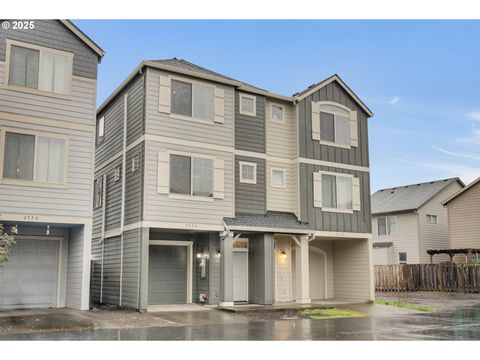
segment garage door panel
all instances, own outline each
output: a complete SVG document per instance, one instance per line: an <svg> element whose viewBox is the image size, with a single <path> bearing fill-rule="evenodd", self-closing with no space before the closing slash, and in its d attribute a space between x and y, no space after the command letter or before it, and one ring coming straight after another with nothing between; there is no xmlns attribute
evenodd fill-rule
<svg viewBox="0 0 480 360"><path fill-rule="evenodd" d="M17 307L44 307L55 306L56 293L57 273L58 241L50 240L31 240L17 239L12 248L9 259L0 273L0 308Z"/></svg>

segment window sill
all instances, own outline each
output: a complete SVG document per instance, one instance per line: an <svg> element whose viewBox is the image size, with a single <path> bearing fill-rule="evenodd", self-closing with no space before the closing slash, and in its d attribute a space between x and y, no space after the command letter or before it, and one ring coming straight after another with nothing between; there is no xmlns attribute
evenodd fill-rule
<svg viewBox="0 0 480 360"><path fill-rule="evenodd" d="M353 214L353 210L351 209L347 209L329 208L322 208L322 211L326 212L343 213L349 214Z"/></svg>
<svg viewBox="0 0 480 360"><path fill-rule="evenodd" d="M323 140L319 140L319 143L322 145L332 146L334 147L346 149L350 149L353 148L349 145L338 144L333 142Z"/></svg>
<svg viewBox="0 0 480 360"><path fill-rule="evenodd" d="M239 110L239 114L242 115L250 116L251 117L255 117L257 116L256 113L248 112L243 111Z"/></svg>
<svg viewBox="0 0 480 360"><path fill-rule="evenodd" d="M286 189L286 185L279 185L271 184L271 187L274 188Z"/></svg>
<svg viewBox="0 0 480 360"><path fill-rule="evenodd" d="M23 186L34 187L48 188L61 189L68 189L68 187L66 183L56 184L58 183L49 183L39 182L24 180L9 179L3 178L4 179L0 179L0 184L13 185Z"/></svg>
<svg viewBox="0 0 480 360"><path fill-rule="evenodd" d="M214 200L213 195L212 197L198 196L189 195L179 194L175 194L171 193L167 196L172 199L179 200L196 201L209 202L213 202Z"/></svg>
<svg viewBox="0 0 480 360"><path fill-rule="evenodd" d="M59 94L40 90L36 89L18 86L15 85L5 84L5 89L35 95L44 96L61 99L67 100L71 100L71 93L67 94Z"/></svg>
<svg viewBox="0 0 480 360"><path fill-rule="evenodd" d="M240 183L251 184L255 185L258 183L254 180L250 180L240 179L239 181Z"/></svg>
<svg viewBox="0 0 480 360"><path fill-rule="evenodd" d="M211 120L198 118L181 115L172 113L169 113L170 117L174 119L183 120L198 123L210 125L214 125L216 124L214 120L213 119Z"/></svg>

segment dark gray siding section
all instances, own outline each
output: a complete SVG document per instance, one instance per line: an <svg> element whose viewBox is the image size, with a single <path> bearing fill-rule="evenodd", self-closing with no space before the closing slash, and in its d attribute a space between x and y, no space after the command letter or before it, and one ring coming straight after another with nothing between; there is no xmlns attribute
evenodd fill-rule
<svg viewBox="0 0 480 360"><path fill-rule="evenodd" d="M125 307L137 308L139 307L140 285L141 253L141 227L124 233L123 244L123 264L122 287L122 298L121 305Z"/></svg>
<svg viewBox="0 0 480 360"><path fill-rule="evenodd" d="M104 304L119 305L120 297L120 284L121 262L121 240L120 236L109 238L104 240L103 269L103 294L102 301Z"/></svg>
<svg viewBox="0 0 480 360"><path fill-rule="evenodd" d="M300 189L302 189L300 198L301 212L301 220L309 223L315 230L324 231L371 233L370 181L368 172L363 172L336 168L306 164L300 164ZM353 214L348 214L329 212L323 212L321 208L315 208L313 205L314 194L313 193L313 172L320 171L325 171L350 174L360 179L360 191L361 211L354 211Z"/></svg>
<svg viewBox="0 0 480 360"><path fill-rule="evenodd" d="M266 161L263 159L240 156L235 156L235 211L238 215L240 213L263 214L266 212ZM241 183L239 177L240 177L239 164L240 161L252 162L257 164L257 184Z"/></svg>
<svg viewBox="0 0 480 360"><path fill-rule="evenodd" d="M0 61L5 61L6 51L6 39L15 40L55 49L70 52L74 54L73 67L73 74L79 76L95 79L97 78L98 55L81 40L68 29L59 20L34 20L34 29L13 30L12 26L7 30L0 28Z"/></svg>
<svg viewBox="0 0 480 360"><path fill-rule="evenodd" d="M266 143L265 136L265 97L260 96L256 96L256 117L244 115L239 113L239 93L237 90L235 93L235 148L240 150L264 153L266 148L265 143Z"/></svg>
<svg viewBox="0 0 480 360"><path fill-rule="evenodd" d="M210 253L209 258L209 291L208 295L209 300L209 304L218 304L220 301L220 258L219 254L220 250L220 239L217 233L210 233L209 240L209 249Z"/></svg>
<svg viewBox="0 0 480 360"><path fill-rule="evenodd" d="M144 144L143 142L127 152L126 163L126 181L125 204L125 225L141 221L143 210L143 200L142 193L143 195L144 163ZM132 172L132 160L135 158L138 163L138 169L134 172Z"/></svg>
<svg viewBox="0 0 480 360"><path fill-rule="evenodd" d="M316 91L316 92L301 100L298 104L299 130L299 151L300 157L341 163L362 166L369 166L368 144L368 125L367 127L368 116L365 112L341 86L337 82L333 82ZM359 147L353 147L350 149L344 149L320 144L317 140L312 140L311 113L311 101L332 101L348 107L353 110L357 111L358 121L358 135Z"/></svg>
<svg viewBox="0 0 480 360"><path fill-rule="evenodd" d="M207 255L209 254L209 243L208 234L200 234L194 243L194 259L193 270L194 274L193 279L193 303L199 302L199 295L202 293L209 293L209 271L208 260L206 260L206 268L205 275L202 279L201 272L201 258L197 258L195 255L201 253Z"/></svg>
<svg viewBox="0 0 480 360"><path fill-rule="evenodd" d="M257 234L249 236L249 246L248 261L249 267L248 271L249 291L249 302L259 304L274 304L274 285L275 281L274 272L274 243L273 234Z"/></svg>
<svg viewBox="0 0 480 360"><path fill-rule="evenodd" d="M97 115L97 122L100 117L104 116L105 136L101 143L96 145L95 162L97 166L118 153L122 150L123 138L124 108L124 95L128 93L127 104L127 145L139 138L144 132L145 121L144 120L144 75L137 75L123 91L113 99L107 107L102 112Z"/></svg>

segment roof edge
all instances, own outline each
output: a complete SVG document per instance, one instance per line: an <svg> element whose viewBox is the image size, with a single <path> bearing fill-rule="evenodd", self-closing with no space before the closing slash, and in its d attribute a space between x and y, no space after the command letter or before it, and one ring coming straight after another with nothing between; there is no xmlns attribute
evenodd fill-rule
<svg viewBox="0 0 480 360"><path fill-rule="evenodd" d="M69 20L65 19L59 19L60 22L65 26L79 38L94 51L98 55L100 59L105 55L105 51L101 48L91 39L81 30L74 24Z"/></svg>
<svg viewBox="0 0 480 360"><path fill-rule="evenodd" d="M477 184L479 181L480 183L480 177L470 183L469 185L465 186L465 185L462 181L461 183L463 184L464 188L460 190L456 193L449 197L449 198L442 202L442 205L446 205L452 200L456 198L464 192L466 191ZM461 181L460 178L459 180Z"/></svg>
<svg viewBox="0 0 480 360"><path fill-rule="evenodd" d="M453 181L446 186L440 189L436 192L427 200L418 206L419 209L431 200L442 191L448 187L449 185L453 183ZM456 177L455 178L451 178L451 180L455 179L455 182L459 182L459 184L463 187L465 187L465 184L462 182L460 178ZM443 203L442 204L443 206Z"/></svg>
<svg viewBox="0 0 480 360"><path fill-rule="evenodd" d="M344 89L360 106L371 118L375 115L352 90L346 84L337 74L335 74L325 79L306 91L302 94L294 97L295 101L297 102L312 94L320 88L325 86L329 84L334 81L337 81Z"/></svg>
<svg viewBox="0 0 480 360"><path fill-rule="evenodd" d="M402 214L407 213L414 212L418 210L417 208L409 208L411 209L406 209L391 211L371 213L372 216L381 216L385 215Z"/></svg>

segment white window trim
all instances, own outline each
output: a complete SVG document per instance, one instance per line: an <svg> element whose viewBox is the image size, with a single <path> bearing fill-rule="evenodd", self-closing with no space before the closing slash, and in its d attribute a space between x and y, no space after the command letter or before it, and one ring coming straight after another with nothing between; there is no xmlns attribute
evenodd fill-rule
<svg viewBox="0 0 480 360"><path fill-rule="evenodd" d="M174 113L170 109L170 117L176 119L190 121L198 123L208 124L215 125L215 90L216 86L208 82L198 81L183 77L174 75L169 75L170 80L174 80L191 84L192 86L192 101L191 108L192 116L187 116L179 114ZM213 88L214 92L214 115L212 120L195 117L193 115L193 108L194 98L193 85L195 84L199 84L203 86L207 86ZM172 107L171 104L171 98L170 101L170 107ZM171 92L171 86L170 89Z"/></svg>
<svg viewBox="0 0 480 360"><path fill-rule="evenodd" d="M285 168L271 167L270 170L270 181L271 187L278 188L286 188L286 170ZM283 173L283 185L280 185L274 184L273 179L273 171L278 171Z"/></svg>
<svg viewBox="0 0 480 360"><path fill-rule="evenodd" d="M408 253L405 251L399 251L398 254L398 263L401 264L407 264L408 258ZM405 253L406 260L404 261L400 261L400 255L401 253Z"/></svg>
<svg viewBox="0 0 480 360"><path fill-rule="evenodd" d="M437 225L439 224L439 219L438 215L431 214L427 214L426 217L427 218L427 222L428 224ZM430 221L430 219L431 219L434 218L437 220L434 222Z"/></svg>
<svg viewBox="0 0 480 360"><path fill-rule="evenodd" d="M104 196L105 188L104 176L100 176L94 179L93 194L93 198L94 202L93 205L93 209L95 209L102 208L104 205L103 200ZM99 195L99 204L97 205L96 199L95 197L96 191L95 187L97 182L101 183L102 189L101 193Z"/></svg>
<svg viewBox="0 0 480 360"><path fill-rule="evenodd" d="M256 96L243 93L239 93L239 113L245 115L256 117ZM242 102L243 98L253 100L253 112L242 111Z"/></svg>
<svg viewBox="0 0 480 360"><path fill-rule="evenodd" d="M23 186L67 189L68 187L69 150L69 136L38 131L7 127L0 127L0 148L3 154L0 158L0 183ZM3 174L3 170L5 150L5 134L8 132L35 136L34 161L33 175L35 179L36 167L37 137L43 137L61 139L65 141L64 173L64 183L55 183L41 182L33 180L25 180L4 178Z"/></svg>
<svg viewBox="0 0 480 360"><path fill-rule="evenodd" d="M242 183L253 184L257 184L257 163L252 162L240 161L239 162L239 182ZM250 166L251 166L255 169L253 171L254 179L247 179L243 178L243 171L242 169L243 165Z"/></svg>
<svg viewBox="0 0 480 360"><path fill-rule="evenodd" d="M193 162L191 159L190 165L191 172L190 173L190 194L179 194L170 192L170 183L169 186L169 192L168 194L169 198L179 200L185 200L192 201L190 200L209 202L214 202L215 182L215 168L213 168L214 173L213 176L213 192L211 197L193 195ZM169 177L170 175L170 155L176 155L189 157L192 159L195 158L208 159L213 161L215 167L215 161L216 157L210 155L206 155L195 153L168 150L170 151L167 151L169 171Z"/></svg>
<svg viewBox="0 0 480 360"><path fill-rule="evenodd" d="M335 102L327 101L318 101L319 107L319 116L321 112L330 114L334 116L334 130L336 134L336 117L337 115L345 117L346 115L341 112L337 112L330 110L326 110L322 109L322 105L327 105L337 107L342 109L348 112L349 115L352 110L351 109ZM337 147L339 148L350 149L353 147L349 144L347 145L329 141L325 141L320 138L319 143L325 145ZM350 132L350 123L348 129L348 135L349 140L351 135ZM320 120L320 128L321 126L321 118Z"/></svg>
<svg viewBox="0 0 480 360"><path fill-rule="evenodd" d="M397 235L398 231L397 216L395 215L387 215L383 216L379 216L377 219L377 235L380 236L390 236ZM385 218L386 230L386 234L382 235L379 234L378 227L378 219L380 219L381 218ZM395 232L390 234L388 234L388 217L393 217L395 220Z"/></svg>
<svg viewBox="0 0 480 360"><path fill-rule="evenodd" d="M274 123L280 124L284 124L285 122L285 113L286 109L285 105L277 103L270 103L270 121ZM282 118L281 120L275 119L273 117L273 109L274 105L276 107L282 108Z"/></svg>
<svg viewBox="0 0 480 360"><path fill-rule="evenodd" d="M96 134L97 144L98 144L102 143L105 137L105 116L102 116L102 117L98 119L98 121L96 125ZM102 130L103 134L104 135L100 136L100 123L102 123Z"/></svg>
<svg viewBox="0 0 480 360"><path fill-rule="evenodd" d="M325 207L321 207L322 211L329 212L340 213L353 214L354 210L353 209L353 192L352 194L352 209L331 208ZM352 179L352 182L354 177L352 174L346 174L333 172L325 171L317 171L322 175L329 175L337 177L348 177ZM336 196L338 200L338 187L336 183Z"/></svg>
<svg viewBox="0 0 480 360"><path fill-rule="evenodd" d="M114 168L114 183L117 183L121 178L121 166L119 165Z"/></svg>
<svg viewBox="0 0 480 360"><path fill-rule="evenodd" d="M32 44L10 39L6 39L6 51L4 85L6 89L27 93L40 95L64 99L71 99L72 95L73 65L74 54L69 52L59 50L37 45ZM42 52L47 52L64 56L68 58L67 73L67 94L62 94L35 89L9 84L11 47L12 45L39 51L40 52L39 63L39 68L41 68L40 62Z"/></svg>

